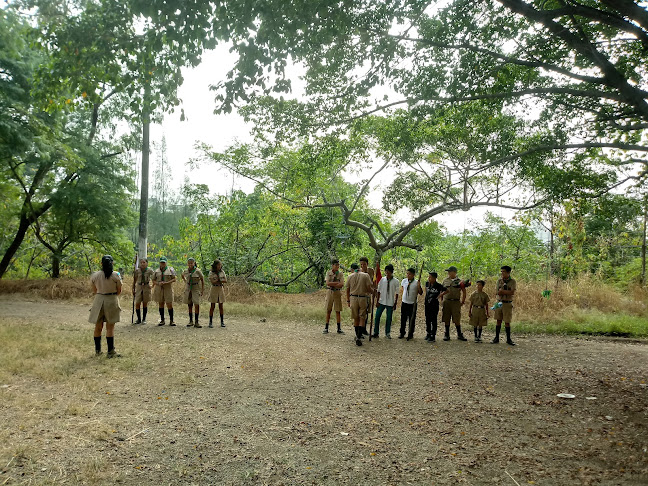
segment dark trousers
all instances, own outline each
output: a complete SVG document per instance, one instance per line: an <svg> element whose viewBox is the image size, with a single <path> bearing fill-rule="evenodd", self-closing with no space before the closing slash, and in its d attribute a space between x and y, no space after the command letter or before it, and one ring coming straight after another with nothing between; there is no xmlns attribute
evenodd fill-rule
<svg viewBox="0 0 648 486"><path fill-rule="evenodd" d="M410 304L402 302L401 305L401 314L400 335L405 335L405 331L407 323L409 319L408 337L413 337L414 332L415 328L415 322L416 316L413 312L414 308L414 304Z"/></svg>
<svg viewBox="0 0 648 486"><path fill-rule="evenodd" d="M439 305L438 300L429 304L425 304L426 331L427 335L435 335L437 330L437 322L439 310Z"/></svg>

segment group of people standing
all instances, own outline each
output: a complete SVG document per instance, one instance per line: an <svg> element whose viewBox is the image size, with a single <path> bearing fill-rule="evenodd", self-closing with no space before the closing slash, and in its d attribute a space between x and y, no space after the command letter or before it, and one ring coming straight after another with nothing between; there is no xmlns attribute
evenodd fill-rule
<svg viewBox="0 0 648 486"><path fill-rule="evenodd" d="M352 315L356 345L361 346L364 336L368 335L369 308L376 304L376 310L371 338L378 338L382 314L386 312L385 337L391 339L392 318L400 295L401 301L400 330L399 339L413 340L416 319L418 296L425 294L424 300L426 327L426 341L436 342L438 313L441 309L441 320L445 326L444 341L450 340L450 324L454 323L459 341L468 341L461 331L461 311L467 299L467 288L472 284L457 277L458 268L451 266L446 269L447 276L441 283L437 280L438 274L432 271L428 272L428 279L423 288L420 277L415 281L415 268L408 268L406 278L399 282L394 276L394 267L390 263L384 267L385 276L379 279L375 278L376 271L368 267L368 258L362 257L359 264L353 263L346 284L346 299ZM482 343L482 330L486 325L492 309L496 323L496 334L491 343L499 344L502 321L505 323L506 344L515 345L511 338L511 325L516 282L511 276L511 266L501 266L501 276L496 283L495 304L489 309L490 297L484 292L485 280L476 281L476 289L471 295L469 301L469 324L473 327L475 342ZM323 333L328 334L331 314L335 310L337 323L337 333L344 334L341 325L342 291L345 287L345 279L338 260L334 258L331 269L326 276L327 293L326 300L326 321Z"/></svg>
<svg viewBox="0 0 648 486"><path fill-rule="evenodd" d="M120 321L120 309L118 297L122 290L122 282L120 274L113 269L113 259L109 254L102 257L102 270L92 274L90 279L95 297L88 321L95 324L94 337L96 355L102 354L101 339L104 323L106 327L106 337L108 349L107 358L118 356L114 347L114 324ZM170 326L175 326L173 305L174 295L173 285L177 280L176 271L168 265L166 257L161 257L158 270L148 269L148 258L140 258L138 268L134 271L132 291L137 319L134 324L146 324L148 304L152 299L158 303L160 318L158 326L166 325L164 308L166 303ZM189 320L187 327L201 328L199 317L201 299L204 294L205 279L194 258L188 258L187 267L180 275L185 285L184 292L184 302L188 307ZM211 304L209 314L209 328L213 327L213 317L216 304L219 306L220 326L224 328L224 304L225 300L224 285L228 282L221 261L215 260L208 275L208 280L211 285L208 300Z"/></svg>

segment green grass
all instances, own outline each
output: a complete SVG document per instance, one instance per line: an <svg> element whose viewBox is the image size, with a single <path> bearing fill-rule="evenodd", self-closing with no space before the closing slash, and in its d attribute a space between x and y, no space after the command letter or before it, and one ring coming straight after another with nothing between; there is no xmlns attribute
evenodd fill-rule
<svg viewBox="0 0 648 486"><path fill-rule="evenodd" d="M563 316L559 316L547 322L537 322L525 321L515 324L516 331L528 333L560 334L571 335L594 335L624 337L644 338L648 337L648 316L636 316L625 314L608 314L592 310L577 310L569 312L565 312Z"/></svg>

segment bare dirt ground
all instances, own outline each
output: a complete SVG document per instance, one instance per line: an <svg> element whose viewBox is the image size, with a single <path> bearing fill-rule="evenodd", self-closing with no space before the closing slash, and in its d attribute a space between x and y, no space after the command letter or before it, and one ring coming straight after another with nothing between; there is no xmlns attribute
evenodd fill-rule
<svg viewBox="0 0 648 486"><path fill-rule="evenodd" d="M381 338L356 348L348 323L345 335L322 335L319 324L227 317L227 328L187 329L184 306L177 306L177 328L155 326L158 314L152 311L146 326L117 325L116 347L123 357L111 360L94 357L87 303L28 302L14 295L0 297L0 484L356 484L549 484L648 485L648 342L547 336L515 336L518 347L457 341L425 343L420 326L414 341ZM574 393L575 399L558 399L557 393Z"/></svg>

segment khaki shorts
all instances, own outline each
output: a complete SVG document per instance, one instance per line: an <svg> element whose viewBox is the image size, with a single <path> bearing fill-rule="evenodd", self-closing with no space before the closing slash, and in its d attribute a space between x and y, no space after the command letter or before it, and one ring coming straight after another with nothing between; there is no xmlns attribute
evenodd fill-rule
<svg viewBox="0 0 648 486"><path fill-rule="evenodd" d="M199 288L195 288L198 286L193 286L192 290L186 289L184 293L184 304L200 305L201 299L201 293Z"/></svg>
<svg viewBox="0 0 648 486"><path fill-rule="evenodd" d="M355 324L355 319L358 318L360 322L359 325L363 326L366 315L367 309L367 298L363 296L364 297L358 297L350 296L351 314Z"/></svg>
<svg viewBox="0 0 648 486"><path fill-rule="evenodd" d="M339 290L334 291L332 290L328 290L326 300L326 311L329 312L332 310L335 310L335 312L341 312L342 308L342 295L341 297L342 292Z"/></svg>
<svg viewBox="0 0 648 486"><path fill-rule="evenodd" d="M225 301L225 297L224 290L222 286L212 286L208 299L209 303L224 303Z"/></svg>
<svg viewBox="0 0 648 486"><path fill-rule="evenodd" d="M473 307L472 314L470 318L470 325L474 327L483 327L487 325L487 320L486 313L485 309Z"/></svg>
<svg viewBox="0 0 648 486"><path fill-rule="evenodd" d="M163 286L159 285L155 285L154 296L154 300L160 303L173 303L173 284L166 284Z"/></svg>
<svg viewBox="0 0 648 486"><path fill-rule="evenodd" d="M135 302L136 304L147 303L151 300L151 294L152 294L150 286L146 285L142 286L138 284L136 287Z"/></svg>
<svg viewBox="0 0 648 486"><path fill-rule="evenodd" d="M494 316L495 320L503 321L506 323L512 323L513 307L513 303L502 303L501 307L494 310Z"/></svg>
<svg viewBox="0 0 648 486"><path fill-rule="evenodd" d="M449 324L451 319L455 325L460 325L461 313L461 305L460 301L456 301L444 300L442 304L442 323Z"/></svg>
<svg viewBox="0 0 648 486"><path fill-rule="evenodd" d="M100 322L115 323L120 322L120 313L121 309L119 303L118 295L107 295L95 294L92 309L91 309L88 321L93 324Z"/></svg>

